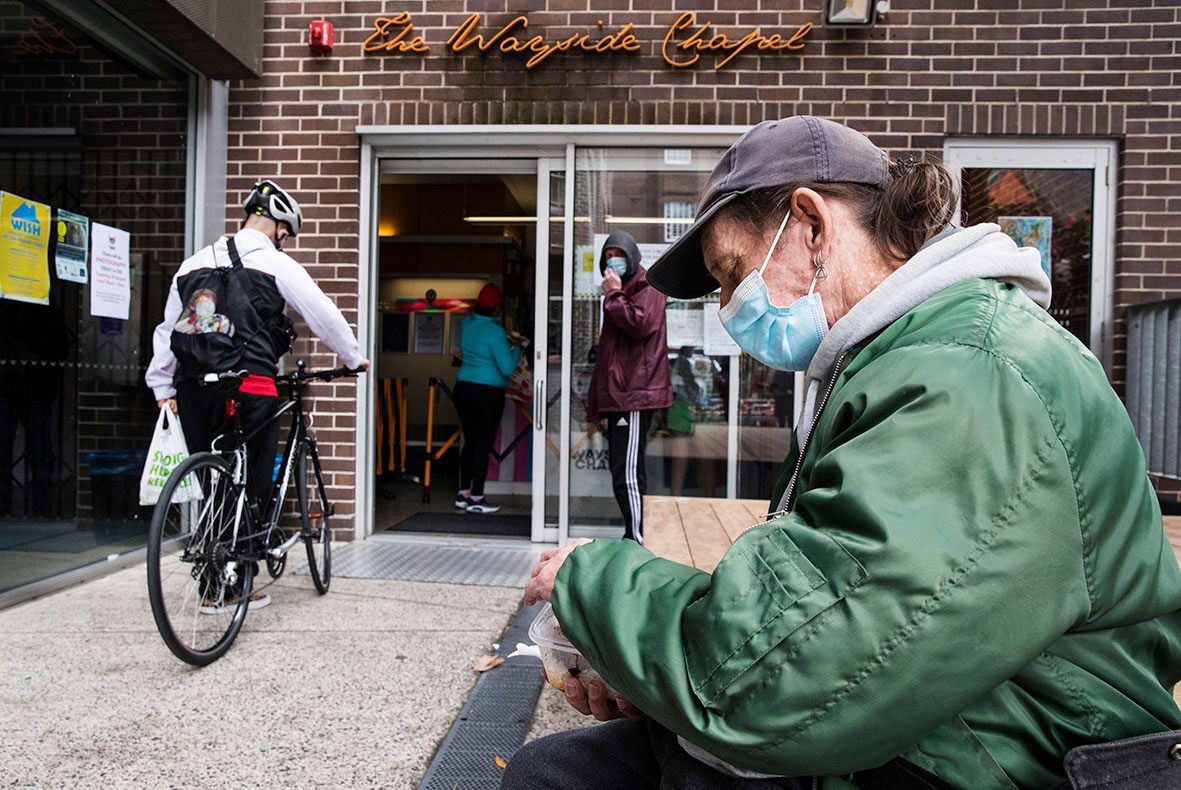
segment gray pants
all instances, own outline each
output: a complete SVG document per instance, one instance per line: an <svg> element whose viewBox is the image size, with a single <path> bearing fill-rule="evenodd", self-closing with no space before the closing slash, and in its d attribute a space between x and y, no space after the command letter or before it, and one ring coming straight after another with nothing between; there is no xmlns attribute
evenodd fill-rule
<svg viewBox="0 0 1181 790"><path fill-rule="evenodd" d="M635 722L621 719L589 728L555 734L529 743L516 752L505 769L501 785L501 790L600 790L605 787L614 790L806 790L812 787L812 779L753 780L724 775L691 757L681 748L672 732L650 721Z"/></svg>

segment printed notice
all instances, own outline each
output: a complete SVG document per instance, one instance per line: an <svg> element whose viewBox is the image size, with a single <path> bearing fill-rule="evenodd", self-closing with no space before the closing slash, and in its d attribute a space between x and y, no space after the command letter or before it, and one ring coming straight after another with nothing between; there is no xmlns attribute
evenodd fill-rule
<svg viewBox="0 0 1181 790"><path fill-rule="evenodd" d="M434 313L419 312L415 314L415 354L444 354L444 336L445 314L440 312Z"/></svg>
<svg viewBox="0 0 1181 790"><path fill-rule="evenodd" d="M55 263L57 275L60 280L85 284L87 280L88 266L88 221L87 217L59 209L55 226Z"/></svg>
<svg viewBox="0 0 1181 790"><path fill-rule="evenodd" d="M0 296L19 301L48 305L50 283L48 265L48 243L50 231L50 206L0 191Z"/></svg>
<svg viewBox="0 0 1181 790"><path fill-rule="evenodd" d="M713 356L736 356L741 354L741 349L733 340L725 329L719 318L720 303L715 302L709 302L704 305L704 350L706 355Z"/></svg>
<svg viewBox="0 0 1181 790"><path fill-rule="evenodd" d="M697 348L703 346L703 311L691 306L670 306L666 309L667 327L667 347L672 348L692 347Z"/></svg>
<svg viewBox="0 0 1181 790"><path fill-rule="evenodd" d="M91 223L91 291L90 307L92 316L129 320L130 296L130 237L129 232L97 223Z"/></svg>

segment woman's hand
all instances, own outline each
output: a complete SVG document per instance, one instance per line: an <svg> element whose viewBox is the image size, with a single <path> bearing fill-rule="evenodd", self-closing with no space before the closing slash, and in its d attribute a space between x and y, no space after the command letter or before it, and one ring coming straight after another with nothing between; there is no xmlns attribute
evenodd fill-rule
<svg viewBox="0 0 1181 790"><path fill-rule="evenodd" d="M646 718L629 700L622 697L615 701L607 699L606 688L600 681L591 682L589 693L578 680L571 677L565 683L566 701L583 715L592 715L598 720L604 722L619 718L626 718L636 721ZM546 677L544 667L541 676Z"/></svg>
<svg viewBox="0 0 1181 790"><path fill-rule="evenodd" d="M168 406L172 414L177 414L177 403L175 398L168 398L166 399L162 399L157 401L158 408L162 408L166 405Z"/></svg>
<svg viewBox="0 0 1181 790"><path fill-rule="evenodd" d="M541 600L550 601L557 574L561 566L570 553L580 546L592 542L586 538L579 538L562 547L548 550L542 554L538 563L532 570L531 577L525 588L524 600L528 606Z"/></svg>

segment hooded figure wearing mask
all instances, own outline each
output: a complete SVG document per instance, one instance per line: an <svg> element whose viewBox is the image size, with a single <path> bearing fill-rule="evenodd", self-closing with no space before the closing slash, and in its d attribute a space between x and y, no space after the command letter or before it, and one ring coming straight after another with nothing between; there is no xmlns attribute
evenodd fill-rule
<svg viewBox="0 0 1181 790"><path fill-rule="evenodd" d="M619 230L606 239L598 266L604 277L603 323L594 370L589 387L587 417L589 423L605 419L614 492L625 521L625 536L643 544L642 499L647 489L644 463L646 439L654 411L667 408L672 404L672 391L667 356L667 340L664 295L648 284L638 245L630 234Z"/></svg>

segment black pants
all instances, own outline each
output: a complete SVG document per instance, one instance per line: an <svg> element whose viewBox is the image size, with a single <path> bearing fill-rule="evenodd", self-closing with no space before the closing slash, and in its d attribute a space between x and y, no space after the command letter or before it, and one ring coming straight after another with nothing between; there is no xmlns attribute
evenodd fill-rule
<svg viewBox="0 0 1181 790"><path fill-rule="evenodd" d="M463 381L458 381L454 391L455 404L464 434L464 441L461 453L460 490L470 490L472 497L483 496L489 463L489 459L504 410L505 392L503 388Z"/></svg>
<svg viewBox="0 0 1181 790"><path fill-rule="evenodd" d="M225 415L226 389L204 385L192 380L182 380L177 387L178 414L190 454L211 450L212 439L231 428L231 419ZM250 492L260 508L260 517L265 518L269 509L275 458L280 428L279 420L271 422L246 443L249 461L247 477ZM237 398L240 423L245 433L249 433L272 416L276 408L277 397L246 394L238 394Z"/></svg>
<svg viewBox="0 0 1181 790"><path fill-rule="evenodd" d="M560 733L539 739L523 746L509 761L501 782L502 790L594 790L605 788L620 790L770 790L774 788L805 790L812 787L812 779L743 779L723 774L690 756L681 748L672 732L650 721L617 720L583 729Z"/></svg>
<svg viewBox="0 0 1181 790"><path fill-rule="evenodd" d="M647 490L645 464L647 435L651 425L654 410L637 410L629 412L613 412L605 413L608 425L608 438L609 458L614 493L621 510L625 524L624 536L643 544L643 497Z"/></svg>

